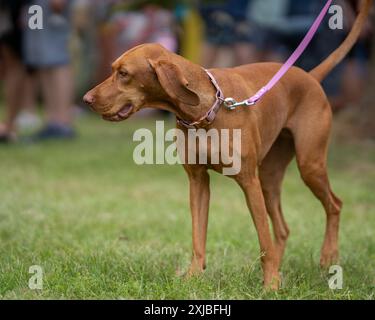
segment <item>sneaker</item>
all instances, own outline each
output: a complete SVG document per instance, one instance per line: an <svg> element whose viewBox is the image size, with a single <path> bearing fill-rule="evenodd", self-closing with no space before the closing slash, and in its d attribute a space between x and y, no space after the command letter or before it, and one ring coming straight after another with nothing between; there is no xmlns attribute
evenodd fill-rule
<svg viewBox="0 0 375 320"><path fill-rule="evenodd" d="M0 145L7 144L9 144L17 142L17 137L15 133L1 133L0 136Z"/></svg>
<svg viewBox="0 0 375 320"><path fill-rule="evenodd" d="M22 131L27 131L39 129L42 124L42 121L40 117L36 114L29 111L22 111L16 120L17 127Z"/></svg>
<svg viewBox="0 0 375 320"><path fill-rule="evenodd" d="M51 140L70 140L75 138L76 137L76 133L74 129L68 126L66 126L58 124L49 124L43 128L33 136L32 135L31 140L35 142Z"/></svg>

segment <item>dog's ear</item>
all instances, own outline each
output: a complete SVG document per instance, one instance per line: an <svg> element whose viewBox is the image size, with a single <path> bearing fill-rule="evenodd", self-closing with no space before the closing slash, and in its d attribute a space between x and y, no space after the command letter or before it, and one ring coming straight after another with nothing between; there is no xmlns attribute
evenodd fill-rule
<svg viewBox="0 0 375 320"><path fill-rule="evenodd" d="M148 60L149 63L154 70L156 74L160 84L169 97L176 103L180 103L191 106L196 106L200 104L200 98L194 91L189 88L189 84L187 80L184 76L179 66L173 63L166 60L162 60L156 61L149 59Z"/></svg>

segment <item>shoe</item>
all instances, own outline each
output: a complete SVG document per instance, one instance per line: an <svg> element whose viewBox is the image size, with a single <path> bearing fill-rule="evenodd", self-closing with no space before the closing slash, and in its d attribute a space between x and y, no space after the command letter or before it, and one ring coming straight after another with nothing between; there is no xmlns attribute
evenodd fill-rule
<svg viewBox="0 0 375 320"><path fill-rule="evenodd" d="M5 134L0 134L0 146L1 144L5 145L3 144L8 144L15 143L17 140L16 136L13 134L3 133Z"/></svg>
<svg viewBox="0 0 375 320"><path fill-rule="evenodd" d="M74 129L68 126L66 126L58 124L48 124L47 126L42 129L37 133L33 136L31 137L31 141L34 142L44 141L51 140L70 140L75 138L76 137L76 133Z"/></svg>
<svg viewBox="0 0 375 320"><path fill-rule="evenodd" d="M24 131L26 130L28 131L35 130L41 127L42 123L42 121L40 117L36 114L29 111L23 111L18 116L16 120L17 127L18 127L20 131Z"/></svg>

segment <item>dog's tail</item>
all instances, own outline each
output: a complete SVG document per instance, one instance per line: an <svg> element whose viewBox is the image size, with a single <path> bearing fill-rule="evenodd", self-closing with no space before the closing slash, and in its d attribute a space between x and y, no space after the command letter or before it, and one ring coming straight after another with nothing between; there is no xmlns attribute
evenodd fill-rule
<svg viewBox="0 0 375 320"><path fill-rule="evenodd" d="M353 47L357 41L360 35L369 13L373 0L362 0L362 5L358 16L348 36L338 49L337 49L324 61L309 73L320 82L341 62Z"/></svg>

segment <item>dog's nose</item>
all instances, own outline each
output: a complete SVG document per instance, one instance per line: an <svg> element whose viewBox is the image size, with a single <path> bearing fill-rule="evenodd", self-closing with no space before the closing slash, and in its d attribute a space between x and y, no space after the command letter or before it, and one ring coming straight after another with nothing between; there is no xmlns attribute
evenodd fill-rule
<svg viewBox="0 0 375 320"><path fill-rule="evenodd" d="M87 105L91 105L93 104L95 100L93 95L90 92L86 94L83 98L84 103L89 104Z"/></svg>

